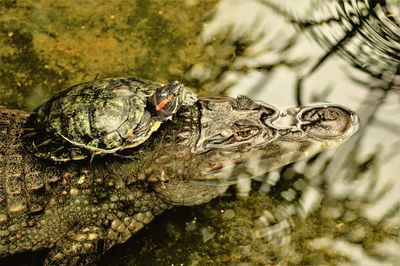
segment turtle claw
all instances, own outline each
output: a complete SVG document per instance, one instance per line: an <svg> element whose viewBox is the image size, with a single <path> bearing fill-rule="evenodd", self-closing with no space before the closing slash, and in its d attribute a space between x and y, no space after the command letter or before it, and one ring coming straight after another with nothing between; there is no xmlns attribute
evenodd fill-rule
<svg viewBox="0 0 400 266"><path fill-rule="evenodd" d="M120 154L116 153L113 153L113 155L121 158L128 159L135 159L135 156L125 155Z"/></svg>
<svg viewBox="0 0 400 266"><path fill-rule="evenodd" d="M51 152L55 153L58 152L64 149L66 147L63 146L61 146L56 149Z"/></svg>
<svg viewBox="0 0 400 266"><path fill-rule="evenodd" d="M34 132L27 133L22 136L23 138L27 138L37 135L37 132L36 131Z"/></svg>
<svg viewBox="0 0 400 266"><path fill-rule="evenodd" d="M37 145L34 143L33 144L34 147L36 148L50 144L52 141L51 139L48 139L46 140L41 143Z"/></svg>
<svg viewBox="0 0 400 266"><path fill-rule="evenodd" d="M90 159L90 163L92 163L93 160L96 155L96 154L94 151L91 155Z"/></svg>

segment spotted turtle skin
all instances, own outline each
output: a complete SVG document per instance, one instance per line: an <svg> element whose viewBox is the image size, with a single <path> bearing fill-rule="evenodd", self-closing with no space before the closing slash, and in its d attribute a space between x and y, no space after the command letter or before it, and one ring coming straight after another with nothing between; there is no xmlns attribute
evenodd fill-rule
<svg viewBox="0 0 400 266"><path fill-rule="evenodd" d="M36 109L28 120L25 130L28 147L36 156L59 161L80 160L102 154L114 154L121 150L138 146L145 141L160 127L161 123L171 118L182 105L192 105L197 99L197 95L189 90L177 81L164 85L154 82L133 77L121 77L96 80L76 85L58 94Z"/></svg>

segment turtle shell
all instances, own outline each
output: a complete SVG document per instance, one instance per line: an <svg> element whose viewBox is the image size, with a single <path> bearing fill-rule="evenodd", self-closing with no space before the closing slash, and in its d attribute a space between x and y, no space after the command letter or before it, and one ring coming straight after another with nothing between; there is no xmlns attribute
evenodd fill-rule
<svg viewBox="0 0 400 266"><path fill-rule="evenodd" d="M28 120L26 127L25 136L28 142L28 148L37 156L51 159L57 161L80 160L98 154L107 154L114 153L120 150L137 146L147 140L153 132L157 130L162 122L168 119L179 110L180 106L193 104L197 99L196 94L187 89L178 81L164 86L158 83L131 77L120 77L93 81L76 85L58 94L42 105L38 107Z"/></svg>

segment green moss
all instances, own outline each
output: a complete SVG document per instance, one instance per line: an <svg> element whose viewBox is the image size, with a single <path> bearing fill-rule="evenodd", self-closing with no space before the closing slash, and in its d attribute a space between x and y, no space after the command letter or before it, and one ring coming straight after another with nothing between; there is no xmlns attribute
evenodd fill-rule
<svg viewBox="0 0 400 266"><path fill-rule="evenodd" d="M183 80L184 72L203 57L197 38L200 31L209 11L218 0L206 0L194 5L183 5L178 1L128 1L119 0L107 2L91 0L87 1L55 1L39 0L37 1L1 1L0 6L0 55L2 63L0 67L0 104L30 110L58 91L72 85L98 77L105 77L135 75L158 81Z"/></svg>
<svg viewBox="0 0 400 266"><path fill-rule="evenodd" d="M58 72L49 68L44 60L41 59L33 46L32 35L23 28L18 27L18 23L13 20L8 23L0 23L1 48L3 48L0 52L2 63L0 67L0 102L11 107L18 108L29 109L30 102L38 100L42 97L47 97L51 91L46 91L46 84L57 84L62 86L68 74L64 71Z"/></svg>

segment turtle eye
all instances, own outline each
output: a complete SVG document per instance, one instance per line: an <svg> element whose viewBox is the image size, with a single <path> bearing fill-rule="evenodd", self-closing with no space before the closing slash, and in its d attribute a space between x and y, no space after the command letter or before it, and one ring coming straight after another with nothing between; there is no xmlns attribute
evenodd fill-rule
<svg viewBox="0 0 400 266"><path fill-rule="evenodd" d="M148 98L149 103L154 106L154 110L163 116L169 116L175 113L178 108L181 104L181 99L182 89L183 85L176 81L161 87L157 89L153 95Z"/></svg>
<svg viewBox="0 0 400 266"><path fill-rule="evenodd" d="M170 95L166 97L157 103L155 107L156 111L165 110L163 109L168 109L168 106L171 106L171 102L174 100L174 96L172 95Z"/></svg>

